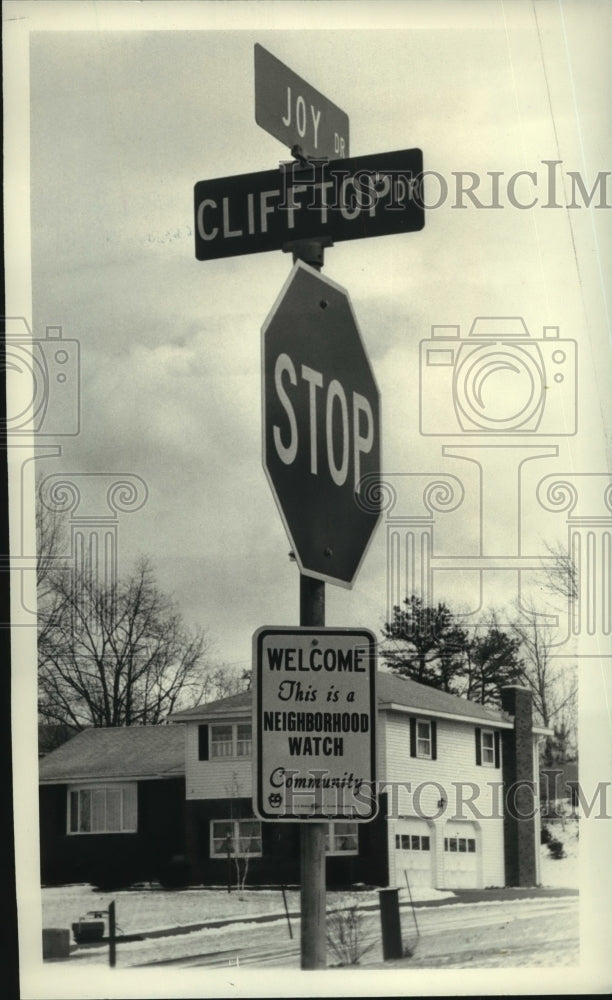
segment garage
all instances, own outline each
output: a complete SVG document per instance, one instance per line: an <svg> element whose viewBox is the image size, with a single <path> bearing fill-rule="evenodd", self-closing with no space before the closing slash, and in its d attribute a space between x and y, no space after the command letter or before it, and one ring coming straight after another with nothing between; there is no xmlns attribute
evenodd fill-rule
<svg viewBox="0 0 612 1000"><path fill-rule="evenodd" d="M432 886L432 869L433 845L430 828L424 819L401 818L396 821L395 828L395 859L396 885L400 887L405 886L407 873L410 886Z"/></svg>
<svg viewBox="0 0 612 1000"><path fill-rule="evenodd" d="M448 822L444 834L443 854L444 858L444 884L446 888L480 888L480 860L479 856L480 842L475 824L468 822Z"/></svg>

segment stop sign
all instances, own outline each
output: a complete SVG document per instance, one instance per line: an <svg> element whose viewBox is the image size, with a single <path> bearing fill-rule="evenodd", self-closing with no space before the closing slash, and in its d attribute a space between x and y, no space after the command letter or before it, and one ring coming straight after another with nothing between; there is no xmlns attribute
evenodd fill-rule
<svg viewBox="0 0 612 1000"><path fill-rule="evenodd" d="M262 329L263 375L263 464L302 573L351 588L380 515L380 396L346 290L298 260Z"/></svg>

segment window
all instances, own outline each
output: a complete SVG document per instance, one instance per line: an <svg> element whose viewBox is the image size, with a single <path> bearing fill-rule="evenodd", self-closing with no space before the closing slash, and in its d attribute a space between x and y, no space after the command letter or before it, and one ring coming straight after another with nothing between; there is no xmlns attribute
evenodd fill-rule
<svg viewBox="0 0 612 1000"><path fill-rule="evenodd" d="M413 716L409 719L410 725L410 757L433 760L437 760L437 725L435 719L418 719Z"/></svg>
<svg viewBox="0 0 612 1000"><path fill-rule="evenodd" d="M136 783L107 786L71 787L68 793L68 832L72 834L137 832L137 787Z"/></svg>
<svg viewBox="0 0 612 1000"><path fill-rule="evenodd" d="M430 851L430 836L400 834L396 834L395 842L396 844L396 849L417 851Z"/></svg>
<svg viewBox="0 0 612 1000"><path fill-rule="evenodd" d="M236 742L237 756L251 756L251 723L239 723L237 726L237 738Z"/></svg>
<svg viewBox="0 0 612 1000"><path fill-rule="evenodd" d="M231 820L211 820L211 848L210 857L215 858L227 858L228 852L233 857L250 857L261 856L262 851L261 842L261 824L258 820L250 819Z"/></svg>
<svg viewBox="0 0 612 1000"><path fill-rule="evenodd" d="M353 822L336 822L328 824L328 831L326 837L325 850L327 854L358 854L358 837L357 824Z"/></svg>
<svg viewBox="0 0 612 1000"><path fill-rule="evenodd" d="M417 756L429 758L431 757L431 725L429 721L417 720Z"/></svg>
<svg viewBox="0 0 612 1000"><path fill-rule="evenodd" d="M482 765L495 766L495 748L494 733L491 731L483 730L481 735L482 757Z"/></svg>
<svg viewBox="0 0 612 1000"><path fill-rule="evenodd" d="M476 753L476 764L484 766L500 768L500 736L499 732L483 729L475 727Z"/></svg>
<svg viewBox="0 0 612 1000"><path fill-rule="evenodd" d="M472 853L476 853L476 844L475 839L471 838L467 839L454 837L456 838L444 838L444 850L447 852Z"/></svg>
<svg viewBox="0 0 612 1000"><path fill-rule="evenodd" d="M223 724L214 724L210 726L210 756L214 759L233 757L246 757L251 755L251 723L225 723Z"/></svg>
<svg viewBox="0 0 612 1000"><path fill-rule="evenodd" d="M216 758L233 756L233 729L232 725L215 725L211 727L211 757Z"/></svg>

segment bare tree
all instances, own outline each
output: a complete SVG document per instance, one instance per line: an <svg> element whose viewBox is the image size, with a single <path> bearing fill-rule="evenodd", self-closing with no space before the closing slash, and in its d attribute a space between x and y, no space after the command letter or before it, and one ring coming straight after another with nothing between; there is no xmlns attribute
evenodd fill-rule
<svg viewBox="0 0 612 1000"><path fill-rule="evenodd" d="M172 600L158 588L150 562L142 560L133 575L126 580L104 587L90 574L46 574L46 585L51 585L39 609L39 711L45 721L71 725L79 729L89 726L117 726L161 723L174 709L201 701L209 679L206 657L210 649L210 642L204 630L191 631L186 628Z"/></svg>
<svg viewBox="0 0 612 1000"><path fill-rule="evenodd" d="M561 543L552 544L545 542L549 557L544 565L544 569L546 576L546 588L552 593L567 599L572 602L578 598L578 578L577 569L571 554Z"/></svg>
<svg viewBox="0 0 612 1000"><path fill-rule="evenodd" d="M522 678L532 692L534 708L541 723L555 730L555 741L550 741L547 750L549 756L553 750L553 742L558 743L555 755L565 757L571 753L576 741L577 683L574 666L564 664L552 656L554 645L554 631L542 621L542 617L533 603L521 612L522 618L513 624L513 632L519 641L524 661Z"/></svg>

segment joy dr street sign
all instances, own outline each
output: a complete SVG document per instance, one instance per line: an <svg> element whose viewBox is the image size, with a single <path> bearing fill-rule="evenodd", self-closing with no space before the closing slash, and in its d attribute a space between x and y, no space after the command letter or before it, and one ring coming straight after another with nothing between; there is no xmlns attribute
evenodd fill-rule
<svg viewBox="0 0 612 1000"><path fill-rule="evenodd" d="M278 169L196 182L194 193L195 254L199 261L282 249L289 243L303 239L322 239L333 242L420 231L424 225L424 207L421 190L423 155L421 149L408 149L303 166L296 162L282 164Z"/></svg>
<svg viewBox="0 0 612 1000"><path fill-rule="evenodd" d="M263 398L263 464L302 573L346 587L352 586L381 512L380 481L381 460L380 395L346 290L298 260L262 328Z"/></svg>
<svg viewBox="0 0 612 1000"><path fill-rule="evenodd" d="M305 156L324 157L333 159L349 157L349 122L348 115L259 44L254 45L255 85L255 121L265 130L290 148L298 144Z"/></svg>
<svg viewBox="0 0 612 1000"><path fill-rule="evenodd" d="M255 814L265 820L334 820L368 821L376 814L375 786L376 714L376 641L369 630L263 627L253 637L253 687L254 757L253 806Z"/></svg>

